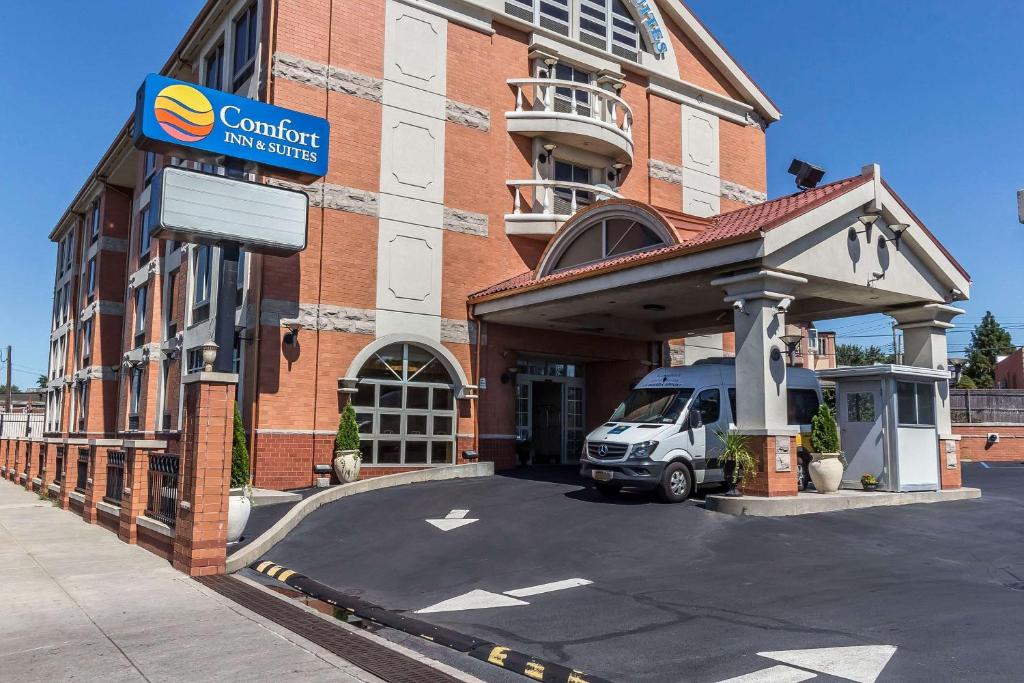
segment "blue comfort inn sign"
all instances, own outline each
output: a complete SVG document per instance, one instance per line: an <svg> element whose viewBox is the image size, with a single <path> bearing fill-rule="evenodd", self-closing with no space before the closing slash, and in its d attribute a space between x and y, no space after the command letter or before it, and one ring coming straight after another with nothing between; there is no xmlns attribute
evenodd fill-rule
<svg viewBox="0 0 1024 683"><path fill-rule="evenodd" d="M137 96L133 134L134 143L137 148L204 161L213 161L220 157L228 157L254 163L270 174L275 171L309 181L326 175L328 163L329 124L325 119L150 73L146 78Z"/></svg>

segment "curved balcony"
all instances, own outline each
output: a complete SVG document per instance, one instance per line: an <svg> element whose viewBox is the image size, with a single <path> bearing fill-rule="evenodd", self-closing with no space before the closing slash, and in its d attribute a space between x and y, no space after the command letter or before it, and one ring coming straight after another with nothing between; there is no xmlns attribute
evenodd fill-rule
<svg viewBox="0 0 1024 683"><path fill-rule="evenodd" d="M605 186L554 180L511 180L506 183L515 190L512 212L505 214L506 234L542 239L546 239L554 235L564 222L581 208L594 202L611 198L622 198L619 193Z"/></svg>
<svg viewBox="0 0 1024 683"><path fill-rule="evenodd" d="M516 90L516 111L506 112L507 131L532 137L542 135L554 142L585 149L624 163L632 164L634 149L631 133L633 114L627 103L615 93L597 86L565 80L541 78L525 78L506 81Z"/></svg>

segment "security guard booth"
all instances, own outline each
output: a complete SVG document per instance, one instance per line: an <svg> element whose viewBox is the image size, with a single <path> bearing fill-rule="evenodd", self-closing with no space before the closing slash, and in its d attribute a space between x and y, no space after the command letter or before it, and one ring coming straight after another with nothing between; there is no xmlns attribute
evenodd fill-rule
<svg viewBox="0 0 1024 683"><path fill-rule="evenodd" d="M938 491L941 487L939 451L938 415L947 405L949 372L945 370L897 365L855 366L818 371L819 377L834 381L836 386L836 410L842 448L847 462L842 484L843 488L860 488L861 475L872 474L878 478L880 491Z"/></svg>

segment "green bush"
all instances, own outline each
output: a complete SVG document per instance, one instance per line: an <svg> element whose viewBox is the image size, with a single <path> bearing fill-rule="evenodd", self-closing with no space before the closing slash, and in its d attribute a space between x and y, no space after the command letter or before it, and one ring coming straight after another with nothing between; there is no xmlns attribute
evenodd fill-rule
<svg viewBox="0 0 1024 683"><path fill-rule="evenodd" d="M247 486L249 482L249 455L245 433L240 413L236 403L234 413L234 422L232 448L231 487L236 488Z"/></svg>
<svg viewBox="0 0 1024 683"><path fill-rule="evenodd" d="M341 414L335 441L335 451L356 451L358 457L360 443L359 430L354 407L349 403L344 408Z"/></svg>
<svg viewBox="0 0 1024 683"><path fill-rule="evenodd" d="M833 412L826 402L822 402L812 420L811 444L813 452L834 454L839 452L840 446L837 425Z"/></svg>
<svg viewBox="0 0 1024 683"><path fill-rule="evenodd" d="M718 459L721 466L730 462L734 464L731 483L735 484L740 482L749 483L756 476L758 469L758 460L750 450L747 436L734 432L720 432L716 434L723 444L723 449Z"/></svg>

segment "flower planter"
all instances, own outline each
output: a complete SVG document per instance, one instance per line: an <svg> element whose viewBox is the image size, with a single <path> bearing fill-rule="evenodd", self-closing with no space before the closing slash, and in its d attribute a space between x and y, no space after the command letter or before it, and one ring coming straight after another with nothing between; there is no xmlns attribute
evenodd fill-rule
<svg viewBox="0 0 1024 683"><path fill-rule="evenodd" d="M333 466L335 472L340 482L345 483L355 482L359 476L361 465L361 459L357 450L349 451L336 451Z"/></svg>
<svg viewBox="0 0 1024 683"><path fill-rule="evenodd" d="M872 484L862 483L863 491L878 491L879 483Z"/></svg>
<svg viewBox="0 0 1024 683"><path fill-rule="evenodd" d="M229 500L227 537L227 543L234 543L241 539L243 534L251 512L252 502L245 489L231 489Z"/></svg>
<svg viewBox="0 0 1024 683"><path fill-rule="evenodd" d="M838 491L844 470L843 464L837 454L814 454L814 459L809 466L809 474L817 492L822 493L833 493Z"/></svg>

